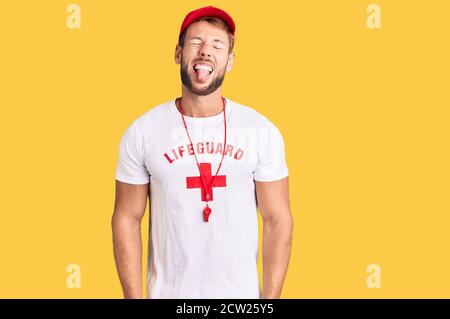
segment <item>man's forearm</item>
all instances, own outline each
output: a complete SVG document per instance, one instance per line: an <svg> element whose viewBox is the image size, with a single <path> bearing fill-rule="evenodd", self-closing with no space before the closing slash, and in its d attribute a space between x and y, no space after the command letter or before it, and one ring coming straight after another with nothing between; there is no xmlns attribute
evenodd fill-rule
<svg viewBox="0 0 450 319"><path fill-rule="evenodd" d="M141 222L142 221L115 213L112 219L113 240L114 246L114 253L117 269L123 290L124 298L142 298L142 251L141 228Z"/></svg>
<svg viewBox="0 0 450 319"><path fill-rule="evenodd" d="M288 217L265 221L264 220L263 237L263 289L261 298L265 299L272 298L280 298L282 287L287 270L290 257L292 236L293 219Z"/></svg>

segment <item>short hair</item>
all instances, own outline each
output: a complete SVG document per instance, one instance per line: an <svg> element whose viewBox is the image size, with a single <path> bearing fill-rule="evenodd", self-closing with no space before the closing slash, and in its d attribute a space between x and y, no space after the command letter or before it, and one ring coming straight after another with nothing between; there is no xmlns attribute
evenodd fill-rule
<svg viewBox="0 0 450 319"><path fill-rule="evenodd" d="M229 53L233 52L235 38L227 24L220 19L215 17L203 17L193 22L206 21L212 24L220 27L226 31L227 31L228 35L229 43ZM179 41L178 45L182 47L184 46L186 36L188 28L186 28L181 35Z"/></svg>

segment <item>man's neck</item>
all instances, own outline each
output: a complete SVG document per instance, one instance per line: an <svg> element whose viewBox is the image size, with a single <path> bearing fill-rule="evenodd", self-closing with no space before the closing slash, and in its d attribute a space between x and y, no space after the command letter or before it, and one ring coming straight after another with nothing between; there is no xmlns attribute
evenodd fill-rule
<svg viewBox="0 0 450 319"><path fill-rule="evenodd" d="M223 103L222 99L221 92L218 90L208 95L204 96L194 94L187 90L183 90L182 95L182 110L184 115L192 117L208 117L213 116L219 114L223 111Z"/></svg>

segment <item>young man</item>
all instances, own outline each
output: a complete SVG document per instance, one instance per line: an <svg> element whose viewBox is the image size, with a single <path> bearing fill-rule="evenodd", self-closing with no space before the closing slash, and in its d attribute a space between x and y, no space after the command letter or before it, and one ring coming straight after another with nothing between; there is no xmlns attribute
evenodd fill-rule
<svg viewBox="0 0 450 319"><path fill-rule="evenodd" d="M146 284L147 298L279 298L289 261L293 223L289 202L288 171L285 159L283 139L277 127L257 111L221 96L221 91L225 73L231 70L235 56L233 52L235 25L231 17L221 9L210 6L191 11L183 20L175 53L175 62L180 65L182 88L181 97L155 107L143 114L128 127L121 140L116 175L116 197L112 223L115 259L125 298L142 298L141 257L142 249L140 225L147 203L147 194L150 198L150 214L147 279ZM257 269L258 247L257 207L264 221L263 246L263 289L260 288Z"/></svg>

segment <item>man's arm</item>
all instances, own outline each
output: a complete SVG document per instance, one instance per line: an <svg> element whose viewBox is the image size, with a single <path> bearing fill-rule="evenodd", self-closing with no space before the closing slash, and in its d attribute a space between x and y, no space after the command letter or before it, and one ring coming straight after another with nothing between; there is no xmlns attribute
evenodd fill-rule
<svg viewBox="0 0 450 319"><path fill-rule="evenodd" d="M293 220L290 209L288 179L287 177L280 180L272 182L255 182L258 207L262 216L264 225L263 232L263 284L262 299L280 298L282 288L290 257L292 233L293 227Z"/></svg>
<svg viewBox="0 0 450 319"><path fill-rule="evenodd" d="M123 290L124 298L143 298L142 291L142 251L141 228L141 221L146 209L149 184L137 185L125 183L116 180L116 193L113 216L111 222L113 235L114 255L117 269Z"/></svg>

